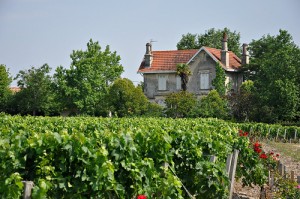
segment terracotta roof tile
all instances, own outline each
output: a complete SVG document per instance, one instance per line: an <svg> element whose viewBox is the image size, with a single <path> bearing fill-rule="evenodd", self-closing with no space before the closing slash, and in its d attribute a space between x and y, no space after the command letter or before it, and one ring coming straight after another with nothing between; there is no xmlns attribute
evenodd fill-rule
<svg viewBox="0 0 300 199"><path fill-rule="evenodd" d="M198 49L192 49L190 50L179 50L157 51L152 51L153 59L152 64L151 62L151 67L145 67L144 64L145 64L144 59L142 62L139 68L138 72L141 73L153 72L164 71L175 71L176 69L176 65L180 63L186 63L200 50ZM234 69L234 70L238 69L241 65L241 60L231 51L229 51L229 67L226 68L221 62L223 68L228 69ZM212 48L206 47L202 47L206 50L219 61L221 61L221 50L219 49Z"/></svg>
<svg viewBox="0 0 300 199"><path fill-rule="evenodd" d="M19 87L10 87L10 90L14 93L18 92L22 89Z"/></svg>
<svg viewBox="0 0 300 199"><path fill-rule="evenodd" d="M199 49L194 49L190 50L179 50L159 51L152 51L153 59L152 64L151 62L151 67L145 67L144 64L144 59L140 66L138 72L142 73L145 72L151 72L165 70L176 70L176 65L179 63L187 63L193 56L198 50Z"/></svg>
<svg viewBox="0 0 300 199"><path fill-rule="evenodd" d="M207 47L204 48L211 53L217 60L219 60L223 67L224 68L237 70L238 69L241 67L241 62L240 58L236 57L238 56L236 55L231 51L227 51L229 52L229 65L230 66L226 67L221 63L221 50L219 49Z"/></svg>

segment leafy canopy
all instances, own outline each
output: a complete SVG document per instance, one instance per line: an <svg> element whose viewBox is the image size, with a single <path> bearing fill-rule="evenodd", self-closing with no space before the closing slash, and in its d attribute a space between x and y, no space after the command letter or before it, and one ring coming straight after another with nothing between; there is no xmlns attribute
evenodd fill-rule
<svg viewBox="0 0 300 199"><path fill-rule="evenodd" d="M226 119L228 115L227 101L225 99L221 98L219 94L216 90L211 90L208 95L203 97L200 101L199 112L200 117L214 117L224 119Z"/></svg>
<svg viewBox="0 0 300 199"><path fill-rule="evenodd" d="M165 111L167 116L169 117L178 118L187 117L189 116L192 109L196 106L197 100L195 95L186 91L181 91L177 93L172 93L167 96L165 101L166 105Z"/></svg>
<svg viewBox="0 0 300 199"><path fill-rule="evenodd" d="M21 88L21 91L15 94L14 99L15 97L15 105L17 105L19 112L23 114L30 114L34 115L39 114L45 114L47 115L53 113L54 96L52 87L52 79L49 73L50 73L51 69L48 65L49 64L45 64L38 68L32 67L28 70L22 70L17 74L16 78L18 86Z"/></svg>
<svg viewBox="0 0 300 199"><path fill-rule="evenodd" d="M229 50L234 52L236 55L240 55L240 33L231 30L227 28L221 29L216 29L212 28L208 30L203 34L194 34L188 33L185 35L183 34L181 39L177 44L177 48L178 50L189 49L198 49L204 46L220 49L222 48L222 42L221 42L223 35L224 32L226 32L228 36L228 48Z"/></svg>
<svg viewBox="0 0 300 199"><path fill-rule="evenodd" d="M110 83L111 83L120 76L123 71L123 66L119 63L121 58L116 52L111 52L109 46L108 46L102 51L101 47L98 42L94 42L91 38L87 44L87 48L85 51L81 50L74 50L70 56L72 61L69 69L65 69L61 66L56 69L55 79L56 87L60 94L62 100L62 108L64 109L73 110L82 114L97 115L107 111L107 100L104 98L107 96Z"/></svg>
<svg viewBox="0 0 300 199"><path fill-rule="evenodd" d="M5 65L1 64L0 65L0 112L5 111L7 106L8 98L10 97L11 93L9 88L11 81L11 79L9 75L9 72Z"/></svg>
<svg viewBox="0 0 300 199"><path fill-rule="evenodd" d="M119 116L121 117L128 116L136 116L141 115L146 111L148 103L148 101L141 88L142 87L135 87L133 83L129 79L123 78L125 79L119 78L113 83L109 90L109 102L110 106L115 113Z"/></svg>
<svg viewBox="0 0 300 199"><path fill-rule="evenodd" d="M259 103L258 103L256 119L267 122L272 122L280 120L294 120L299 117L300 89L300 49L293 41L291 36L286 30L280 30L278 35L274 36L269 35L265 36L258 40L253 40L250 44L250 50L251 60L248 68L250 72L248 76L249 79L254 81L255 93Z"/></svg>

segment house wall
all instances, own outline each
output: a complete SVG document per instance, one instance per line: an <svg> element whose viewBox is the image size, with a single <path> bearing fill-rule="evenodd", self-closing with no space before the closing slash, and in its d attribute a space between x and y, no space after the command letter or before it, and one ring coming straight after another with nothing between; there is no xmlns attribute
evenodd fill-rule
<svg viewBox="0 0 300 199"><path fill-rule="evenodd" d="M192 73L192 76L190 76L189 81L187 87L189 92L195 93L197 96L206 95L213 88L212 84L212 80L216 77L216 72L215 68L216 64L214 60L208 55L207 55L205 51L201 51L194 59L190 64L190 68ZM200 76L201 73L208 73L209 75L209 85L208 89L201 89L200 86L201 83Z"/></svg>
<svg viewBox="0 0 300 199"><path fill-rule="evenodd" d="M241 85L243 81L243 75L242 73L232 72L226 72L226 79L225 83L226 85L231 84L231 86L234 92L238 92L239 88Z"/></svg>
<svg viewBox="0 0 300 199"><path fill-rule="evenodd" d="M144 74L144 92L146 96L150 99L154 99L159 98L160 100L160 96L165 96L170 93L179 91L176 88L176 73L175 71L172 73L165 73L161 74L166 76L166 90L159 90L158 79L160 74L151 73L149 74Z"/></svg>

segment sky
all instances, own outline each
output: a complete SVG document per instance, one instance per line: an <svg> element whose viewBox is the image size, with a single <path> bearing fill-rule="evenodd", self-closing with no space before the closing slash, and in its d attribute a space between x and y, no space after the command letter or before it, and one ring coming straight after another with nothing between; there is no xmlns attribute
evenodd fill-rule
<svg viewBox="0 0 300 199"><path fill-rule="evenodd" d="M121 58L120 62L124 68L122 76L130 79L136 84L144 79L137 71L145 53L147 41L154 40L152 50L175 50L177 44L184 34L190 33L197 34L204 34L209 28L222 29L226 27L233 31L239 32L241 36L241 43L249 43L253 40L259 39L264 35L277 35L280 29L287 30L292 36L295 43L300 47L300 0L254 0L250 1L236 0L150 0L146 1L142 0L33 0L0 0L0 64L6 65L9 69L11 76L15 77L19 71L28 69L33 66L37 68L46 63L53 69L53 73L56 67L61 66L69 69L71 61L70 56L73 50L86 50L86 45L90 39L98 41L103 50L109 44L111 51L116 51ZM15 80L11 86L16 86Z"/></svg>

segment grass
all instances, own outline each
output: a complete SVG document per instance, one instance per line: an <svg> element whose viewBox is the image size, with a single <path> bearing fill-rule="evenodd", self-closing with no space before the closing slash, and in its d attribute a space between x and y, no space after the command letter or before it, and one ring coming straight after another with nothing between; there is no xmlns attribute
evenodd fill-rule
<svg viewBox="0 0 300 199"><path fill-rule="evenodd" d="M300 144L289 143L285 143L270 141L268 141L267 144L268 145L271 147L275 148L280 151L282 155L287 156L288 156L299 162L300 162Z"/></svg>

